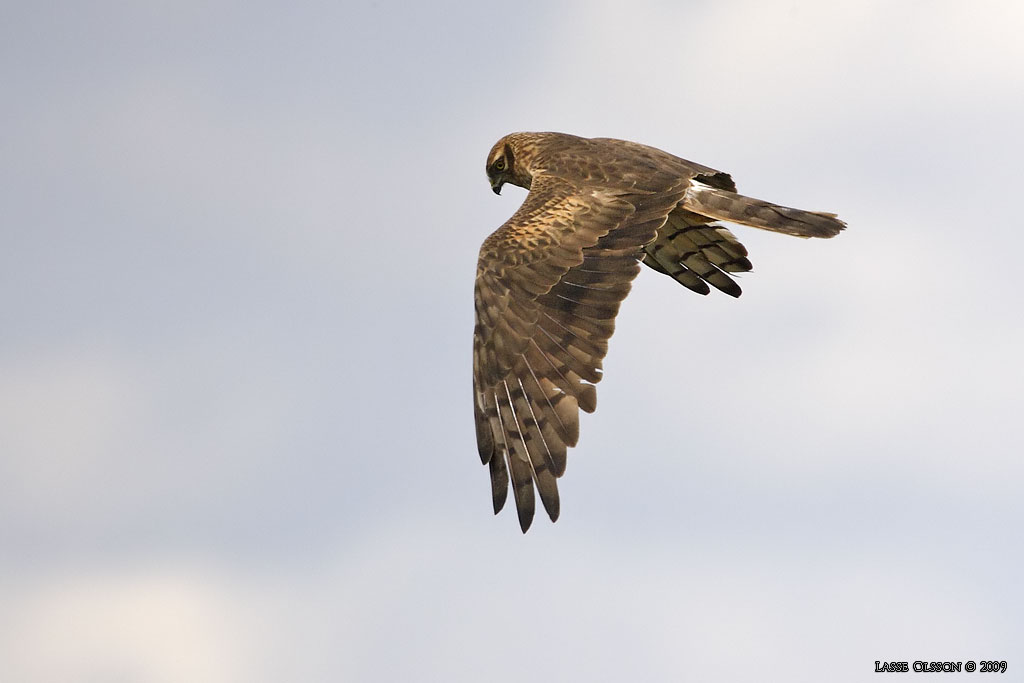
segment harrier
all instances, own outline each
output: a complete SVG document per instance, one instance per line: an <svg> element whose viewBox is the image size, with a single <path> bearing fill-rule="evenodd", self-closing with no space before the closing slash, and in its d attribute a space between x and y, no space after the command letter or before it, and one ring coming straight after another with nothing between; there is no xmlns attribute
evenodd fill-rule
<svg viewBox="0 0 1024 683"><path fill-rule="evenodd" d="M710 293L709 285L737 298L742 290L728 274L752 270L745 248L719 220L801 237L833 237L846 226L834 214L789 208L739 195L730 175L634 142L604 138L590 139L551 133L511 133L495 143L487 158L486 171L495 194L507 182L530 190L516 214L485 240L480 250L475 283L475 323L473 353L474 412L479 455L490 471L494 512L502 510L511 480L521 528L525 534L534 517L535 488L552 522L560 515L557 480L565 471L567 449L578 443L578 411L593 412L596 407L596 388L618 310L642 263L700 294Z"/></svg>

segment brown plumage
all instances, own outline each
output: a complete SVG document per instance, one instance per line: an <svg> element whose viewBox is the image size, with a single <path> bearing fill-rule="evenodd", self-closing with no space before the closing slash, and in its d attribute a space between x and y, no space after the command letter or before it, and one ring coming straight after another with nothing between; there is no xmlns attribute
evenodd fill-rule
<svg viewBox="0 0 1024 683"><path fill-rule="evenodd" d="M494 512L500 511L506 500L510 476L522 531L528 530L534 515L536 490L552 522L560 514L557 480L565 471L567 449L578 443L578 411L593 412L596 407L596 389L618 309L643 263L703 295L713 287L737 298L742 290L728 274L752 269L746 250L729 230L713 221L722 220L802 237L833 237L846 226L832 214L796 210L739 195L729 175L638 143L604 138L589 139L558 133L513 133L496 142L487 158L487 173L496 194L506 182L531 190L516 214L485 240L480 250L475 287L476 320L473 355L474 409L479 456L490 469Z"/></svg>

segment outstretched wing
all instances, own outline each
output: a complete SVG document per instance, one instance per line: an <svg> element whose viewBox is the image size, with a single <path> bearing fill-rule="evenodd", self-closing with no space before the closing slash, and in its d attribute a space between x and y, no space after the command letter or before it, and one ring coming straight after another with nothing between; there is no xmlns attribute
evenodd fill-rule
<svg viewBox="0 0 1024 683"><path fill-rule="evenodd" d="M551 520L558 519L559 503L556 479L565 472L567 449L578 442L578 410L592 412L596 407L596 384L601 378L601 368L618 309L639 270L644 246L653 241L669 213L683 198L689 181L676 177L663 189L611 189L538 173L524 204L505 224L485 240L480 252L475 286L474 401L477 437L481 459L490 469L495 513L504 506L510 475L521 527L525 533L534 518L534 486Z"/></svg>

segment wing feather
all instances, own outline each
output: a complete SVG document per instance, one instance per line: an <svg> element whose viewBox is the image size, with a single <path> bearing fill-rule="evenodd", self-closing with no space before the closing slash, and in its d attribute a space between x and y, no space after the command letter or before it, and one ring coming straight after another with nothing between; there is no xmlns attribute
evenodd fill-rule
<svg viewBox="0 0 1024 683"><path fill-rule="evenodd" d="M643 246L655 239L668 214L684 197L687 182L678 178L661 193L639 192L575 183L553 176L540 174L534 178L529 196L514 216L486 240L481 248L475 291L474 380L478 444L482 460L490 465L494 511L503 507L510 478L521 527L525 533L534 517L535 490L552 521L560 514L557 480L565 471L567 449L578 443L580 410L592 413L596 407L596 384L602 377L602 363L620 306L640 268Z"/></svg>
<svg viewBox="0 0 1024 683"><path fill-rule="evenodd" d="M505 447L508 470L511 476L513 491L521 528L528 529L533 518L535 502L530 462L511 403L507 383L503 381L498 386L494 395L498 410L500 428L508 440Z"/></svg>
<svg viewBox="0 0 1024 683"><path fill-rule="evenodd" d="M746 257L747 250L728 229L713 223L711 219L691 212L679 207L670 214L655 240L645 246L645 265L668 275L691 290L701 294L710 293L709 285L737 298L743 292L739 286L727 273L747 272L753 267Z"/></svg>

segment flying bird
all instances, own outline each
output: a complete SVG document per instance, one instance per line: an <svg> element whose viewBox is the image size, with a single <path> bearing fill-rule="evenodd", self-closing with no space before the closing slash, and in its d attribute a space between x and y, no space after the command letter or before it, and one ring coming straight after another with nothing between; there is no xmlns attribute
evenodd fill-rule
<svg viewBox="0 0 1024 683"><path fill-rule="evenodd" d="M474 413L479 456L489 469L495 515L505 506L510 476L521 529L525 534L534 518L535 490L552 522L560 516L557 480L565 472L567 448L577 445L580 410L591 413L596 409L596 390L617 313L642 263L700 294L708 294L711 286L737 298L742 290L728 274L752 270L746 249L719 220L800 237L832 238L846 226L835 214L794 209L739 195L730 175L645 145L622 140L547 133L512 133L498 140L486 158L486 173L495 194L506 182L530 190L519 210L481 244L475 282L475 324L473 350Z"/></svg>

